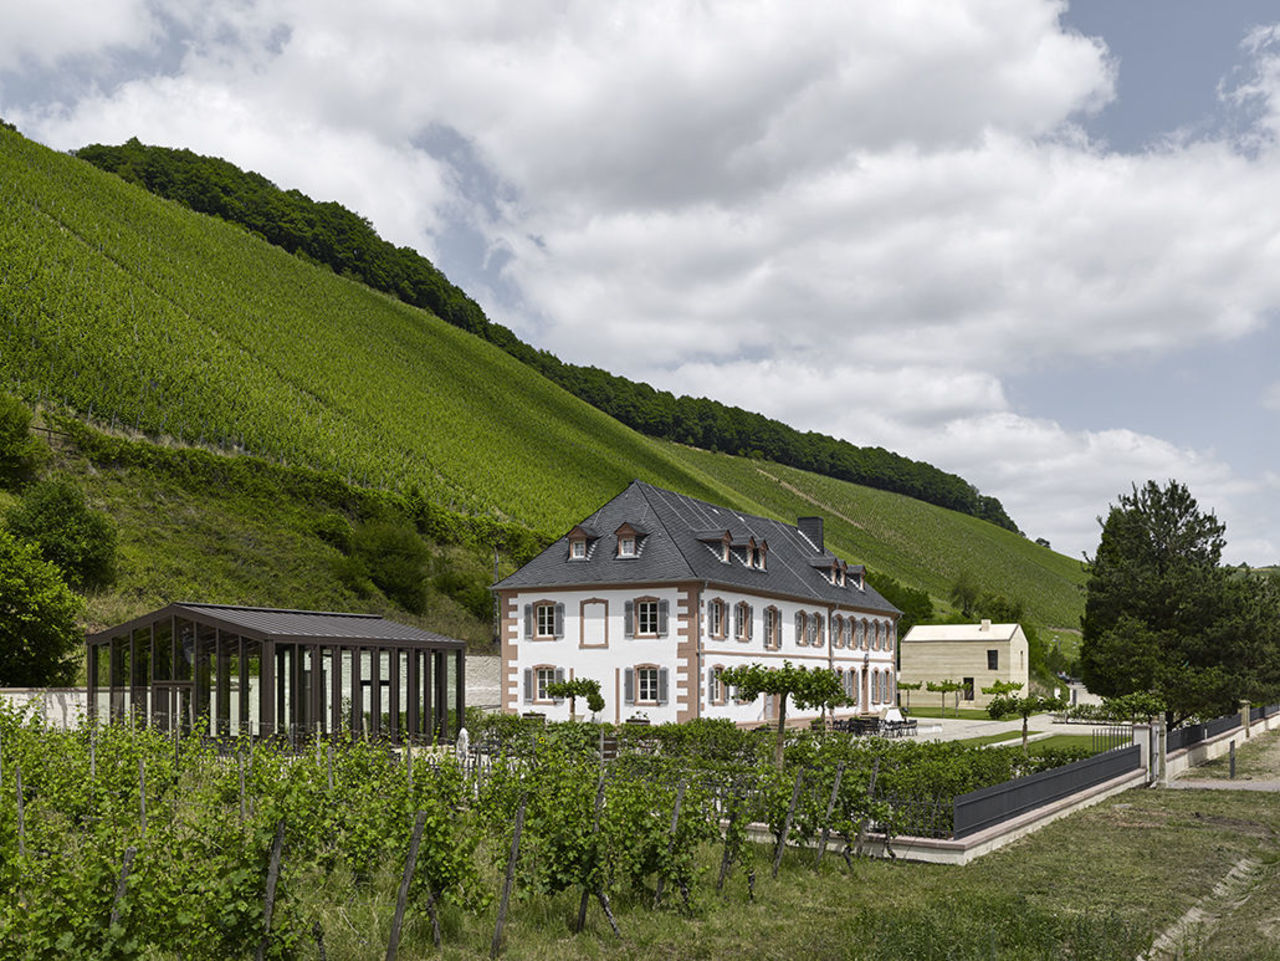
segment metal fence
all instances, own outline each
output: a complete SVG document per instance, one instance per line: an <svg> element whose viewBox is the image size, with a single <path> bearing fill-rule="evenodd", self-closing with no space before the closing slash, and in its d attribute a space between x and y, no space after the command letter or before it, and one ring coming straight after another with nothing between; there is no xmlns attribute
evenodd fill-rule
<svg viewBox="0 0 1280 961"><path fill-rule="evenodd" d="M1133 725L1113 725L1102 727L1096 727L1091 731L1092 741L1092 751L1095 755L1122 747L1126 747L1133 743Z"/></svg>
<svg viewBox="0 0 1280 961"><path fill-rule="evenodd" d="M1167 732L1167 751L1171 752L1186 748L1210 738L1215 737L1240 725L1240 713L1232 713L1203 723L1186 726Z"/></svg>
<svg viewBox="0 0 1280 961"><path fill-rule="evenodd" d="M1057 768L964 794L954 798L954 837L959 839L1026 812L1069 796L1141 767L1141 751L1139 746L1131 745Z"/></svg>

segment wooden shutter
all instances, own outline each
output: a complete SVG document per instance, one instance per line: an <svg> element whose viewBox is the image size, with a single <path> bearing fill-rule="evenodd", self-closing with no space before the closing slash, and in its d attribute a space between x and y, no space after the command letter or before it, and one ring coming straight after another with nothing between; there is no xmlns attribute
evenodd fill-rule
<svg viewBox="0 0 1280 961"><path fill-rule="evenodd" d="M635 672L633 668L626 668L624 671L624 702L628 705L634 705L635 701Z"/></svg>
<svg viewBox="0 0 1280 961"><path fill-rule="evenodd" d="M668 633L668 601L661 599L658 603L658 613L659 617L658 634L659 637L666 637Z"/></svg>
<svg viewBox="0 0 1280 961"><path fill-rule="evenodd" d="M658 701L659 705L666 705L668 698L668 668L660 668L658 674Z"/></svg>
<svg viewBox="0 0 1280 961"><path fill-rule="evenodd" d="M530 704L533 700L533 674L532 669L525 668L524 673L524 701Z"/></svg>
<svg viewBox="0 0 1280 961"><path fill-rule="evenodd" d="M624 606L624 636L627 638L633 638L635 633L634 626L634 612L635 605L633 600L627 600ZM629 698L628 703L634 703Z"/></svg>
<svg viewBox="0 0 1280 961"><path fill-rule="evenodd" d="M562 602L555 605L555 637L559 639L564 637L564 622L565 606Z"/></svg>
<svg viewBox="0 0 1280 961"><path fill-rule="evenodd" d="M715 695L715 667L709 667L707 671L707 701L708 705L714 704L716 700Z"/></svg>
<svg viewBox="0 0 1280 961"><path fill-rule="evenodd" d="M556 668L554 672L554 683L558 684L565 682L565 673L563 668ZM554 698L555 704L562 704L564 699L561 697Z"/></svg>
<svg viewBox="0 0 1280 961"><path fill-rule="evenodd" d="M795 638L797 646L805 644L804 635L804 618L805 616L803 612L797 612L795 616Z"/></svg>
<svg viewBox="0 0 1280 961"><path fill-rule="evenodd" d="M529 640L533 635L533 611L532 604L526 604L524 607L524 637Z"/></svg>
<svg viewBox="0 0 1280 961"><path fill-rule="evenodd" d="M750 641L753 636L753 610L750 604L745 606L746 626L746 632L745 634L746 640Z"/></svg>

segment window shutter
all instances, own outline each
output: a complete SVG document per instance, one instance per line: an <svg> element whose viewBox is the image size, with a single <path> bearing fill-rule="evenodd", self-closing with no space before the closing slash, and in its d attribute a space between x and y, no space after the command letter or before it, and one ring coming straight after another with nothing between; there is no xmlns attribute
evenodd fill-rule
<svg viewBox="0 0 1280 961"><path fill-rule="evenodd" d="M562 603L557 603L555 607L555 635L557 639L564 638L564 617L565 605Z"/></svg>
<svg viewBox="0 0 1280 961"><path fill-rule="evenodd" d="M748 604L745 611L746 615L746 638L748 641L752 639L753 635L753 608Z"/></svg>
<svg viewBox="0 0 1280 961"><path fill-rule="evenodd" d="M524 673L524 700L527 704L533 701L533 674L532 669L525 668Z"/></svg>
<svg viewBox="0 0 1280 961"><path fill-rule="evenodd" d="M715 703L715 670L712 666L707 669L707 701L708 705Z"/></svg>
<svg viewBox="0 0 1280 961"><path fill-rule="evenodd" d="M624 634L626 638L634 638L634 601L629 600L625 602L624 611ZM629 695L628 704L633 702Z"/></svg>
<svg viewBox="0 0 1280 961"><path fill-rule="evenodd" d="M635 702L635 673L633 668L626 668L624 672L624 700L627 705L633 705Z"/></svg>
<svg viewBox="0 0 1280 961"><path fill-rule="evenodd" d="M795 616L795 638L797 645L803 644L804 624L804 616L802 612L797 612Z"/></svg>
<svg viewBox="0 0 1280 961"><path fill-rule="evenodd" d="M526 604L524 607L524 637L529 640L533 635L533 615L532 604Z"/></svg>
<svg viewBox="0 0 1280 961"><path fill-rule="evenodd" d="M668 699L668 668L660 668L658 676L658 704L665 705Z"/></svg>
<svg viewBox="0 0 1280 961"><path fill-rule="evenodd" d="M668 633L668 601L662 599L658 604L659 623L658 628L658 637L666 637Z"/></svg>
<svg viewBox="0 0 1280 961"><path fill-rule="evenodd" d="M558 684L564 682L565 678L565 673L563 668L556 668L554 672L554 683ZM564 699L561 697L556 697L554 700L556 704L562 704Z"/></svg>

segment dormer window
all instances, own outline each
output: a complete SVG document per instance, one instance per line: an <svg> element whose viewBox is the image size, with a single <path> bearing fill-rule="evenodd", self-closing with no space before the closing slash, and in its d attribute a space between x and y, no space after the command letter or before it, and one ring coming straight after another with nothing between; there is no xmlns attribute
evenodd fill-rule
<svg viewBox="0 0 1280 961"><path fill-rule="evenodd" d="M570 559L586 559L587 547L585 539L580 538L570 541Z"/></svg>
<svg viewBox="0 0 1280 961"><path fill-rule="evenodd" d="M763 571L767 569L767 559L768 547L767 542L762 541L757 551L758 559L757 568Z"/></svg>
<svg viewBox="0 0 1280 961"><path fill-rule="evenodd" d="M647 533L629 522L621 525L614 533L616 540L616 556L620 558L633 558L638 556L641 538Z"/></svg>

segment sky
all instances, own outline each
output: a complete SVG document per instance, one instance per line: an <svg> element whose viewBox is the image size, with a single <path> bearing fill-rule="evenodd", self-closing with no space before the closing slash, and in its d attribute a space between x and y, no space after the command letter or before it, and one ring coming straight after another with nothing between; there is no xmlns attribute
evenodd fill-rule
<svg viewBox="0 0 1280 961"><path fill-rule="evenodd" d="M1280 203L1280 116L1280 8L1271 0L880 0L876 2L503 0L225 0L0 0L0 116L54 149L138 139L222 157L318 200L336 200L368 217L385 238L417 248L520 337L573 363L591 364L677 392L712 397L860 444L882 446L957 473L1000 501L1026 534L1075 557L1096 550L1100 518L1134 484L1177 479L1227 525L1227 562L1280 563Z"/></svg>

